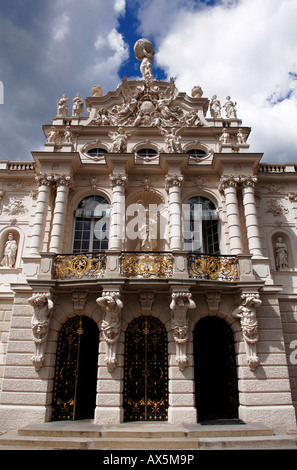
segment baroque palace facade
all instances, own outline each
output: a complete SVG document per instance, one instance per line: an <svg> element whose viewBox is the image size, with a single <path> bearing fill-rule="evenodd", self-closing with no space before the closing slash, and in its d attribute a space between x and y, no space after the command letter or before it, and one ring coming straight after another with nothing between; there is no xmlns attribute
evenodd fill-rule
<svg viewBox="0 0 297 470"><path fill-rule="evenodd" d="M193 88L191 96L177 90L173 78L168 82L154 80L152 73L154 51L150 41L142 38L134 46L135 57L140 61L141 79L132 81L124 78L116 90L103 95L100 86L94 86L85 102L79 93L70 103L65 94L57 103L57 114L49 125L43 127L46 138L43 151L32 151L32 161L0 161L0 255L1 309L0 428L2 432L29 424L60 420L90 419L99 424L112 424L130 421L167 421L171 423L193 423L216 419L234 419L271 426L285 432L296 432L297 386L297 312L297 164L262 164L260 153L251 153L247 142L250 131L238 117L234 102L228 96L223 107L216 95L207 100L199 86Z"/></svg>

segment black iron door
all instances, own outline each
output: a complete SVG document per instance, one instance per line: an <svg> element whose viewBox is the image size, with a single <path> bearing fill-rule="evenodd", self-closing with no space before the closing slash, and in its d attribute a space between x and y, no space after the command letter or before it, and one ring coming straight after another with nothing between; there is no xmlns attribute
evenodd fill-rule
<svg viewBox="0 0 297 470"><path fill-rule="evenodd" d="M93 418L96 398L97 369L98 355L99 332L96 323L88 317L78 316L67 321L61 329L58 341L52 405L52 420L69 420Z"/></svg>
<svg viewBox="0 0 297 470"><path fill-rule="evenodd" d="M148 316L142 316L130 323L126 333L125 342L124 392L124 413L125 421L135 421L139 420L152 421L156 421L167 420L168 400L168 368L167 335L166 330L162 323L156 318Z"/></svg>

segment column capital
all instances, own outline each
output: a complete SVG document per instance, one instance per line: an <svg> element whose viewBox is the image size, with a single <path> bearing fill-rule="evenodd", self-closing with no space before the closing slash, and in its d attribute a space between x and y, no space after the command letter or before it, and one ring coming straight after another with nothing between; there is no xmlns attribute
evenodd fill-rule
<svg viewBox="0 0 297 470"><path fill-rule="evenodd" d="M52 174L42 173L40 173L35 176L35 181L37 182L38 186L52 186L54 179Z"/></svg>
<svg viewBox="0 0 297 470"><path fill-rule="evenodd" d="M127 183L128 177L126 174L114 173L116 174L110 174L109 177L112 188L113 188L116 186L121 186L124 188L125 188Z"/></svg>
<svg viewBox="0 0 297 470"><path fill-rule="evenodd" d="M184 176L181 174L167 174L165 177L165 183L167 192L170 188L175 187L181 187L182 185L184 180Z"/></svg>
<svg viewBox="0 0 297 470"><path fill-rule="evenodd" d="M235 189L240 181L240 176L230 175L226 176L225 174L225 176L221 176L219 183L219 191L222 192L227 188L235 187Z"/></svg>
<svg viewBox="0 0 297 470"><path fill-rule="evenodd" d="M65 186L69 187L72 184L71 177L70 175L60 174L56 174L58 175L54 175L53 179L55 182L57 186Z"/></svg>
<svg viewBox="0 0 297 470"><path fill-rule="evenodd" d="M243 188L248 187L254 187L258 180L257 176L251 175L247 176L242 176L240 177L240 181L241 183Z"/></svg>

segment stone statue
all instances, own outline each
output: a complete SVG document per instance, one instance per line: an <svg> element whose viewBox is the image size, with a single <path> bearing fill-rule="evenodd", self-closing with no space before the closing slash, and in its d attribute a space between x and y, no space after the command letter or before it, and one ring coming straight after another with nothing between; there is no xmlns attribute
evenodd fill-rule
<svg viewBox="0 0 297 470"><path fill-rule="evenodd" d="M66 126L64 136L64 142L67 143L71 143L72 141L72 134L70 128L70 126Z"/></svg>
<svg viewBox="0 0 297 470"><path fill-rule="evenodd" d="M199 86L194 86L191 91L191 94L193 98L201 98L203 94L203 91L201 87Z"/></svg>
<svg viewBox="0 0 297 470"><path fill-rule="evenodd" d="M182 151L181 144L181 138L178 134L181 129L171 128L173 129L168 130L161 128L160 127L161 132L165 137L166 146L169 153L177 152L181 152Z"/></svg>
<svg viewBox="0 0 297 470"><path fill-rule="evenodd" d="M104 313L104 317L101 324L101 329L107 346L106 357L106 363L109 371L112 372L115 368L117 363L116 354L117 343L119 339L121 330L121 311L123 307L123 304L119 297L118 292L103 292L102 296L96 299L97 304L103 309Z"/></svg>
<svg viewBox="0 0 297 470"><path fill-rule="evenodd" d="M62 98L60 98L57 102L57 117L60 117L64 118L68 116L68 104L69 98L67 98L66 94L63 94Z"/></svg>
<svg viewBox="0 0 297 470"><path fill-rule="evenodd" d="M59 132L53 125L50 130L49 134L47 138L47 142L52 143L56 143L59 137Z"/></svg>
<svg viewBox="0 0 297 470"><path fill-rule="evenodd" d="M143 38L137 41L134 46L134 50L135 56L137 60L141 61L140 70L142 75L145 80L153 79L152 70L152 66L155 52L152 43L149 39Z"/></svg>
<svg viewBox="0 0 297 470"><path fill-rule="evenodd" d="M188 324L187 313L188 309L192 309L196 308L196 304L192 299L192 294L187 292L182 292L178 293L172 293L172 299L170 304L171 314L171 323L173 331L173 335L176 345L176 360L181 371L187 367L187 361L188 363L186 348L187 348L188 332Z"/></svg>
<svg viewBox="0 0 297 470"><path fill-rule="evenodd" d="M73 100L72 115L78 117L84 112L84 102L80 93L77 93L76 97Z"/></svg>
<svg viewBox="0 0 297 470"><path fill-rule="evenodd" d="M103 96L103 91L100 85L93 85L92 89L91 90L92 96L95 97L99 97Z"/></svg>
<svg viewBox="0 0 297 470"><path fill-rule="evenodd" d="M234 310L232 314L236 317L240 319L241 327L246 347L247 361L249 366L251 370L255 370L259 364L259 360L256 351L256 344L258 340L258 322L256 316L256 310L262 303L259 294L253 293L249 294L242 294L241 299L241 305Z"/></svg>
<svg viewBox="0 0 297 470"><path fill-rule="evenodd" d="M232 118L236 119L237 117L236 113L236 109L235 107L237 103L232 102L230 96L227 96L226 99L227 100L225 104L224 105L225 110L227 118Z"/></svg>
<svg viewBox="0 0 297 470"><path fill-rule="evenodd" d="M53 310L54 305L50 297L50 293L35 293L32 297L28 299L28 303L34 308L34 312L31 323L32 330L34 341L35 352L32 358L32 361L37 371L44 365L44 358L47 339L51 315Z"/></svg>
<svg viewBox="0 0 297 470"><path fill-rule="evenodd" d="M245 133L243 133L242 129L239 129L237 133L237 142L239 145L247 143L246 142L246 140L247 138Z"/></svg>
<svg viewBox="0 0 297 470"><path fill-rule="evenodd" d="M277 242L275 244L275 253L276 269L279 270L288 269L288 252L286 244L283 241L282 237L278 237Z"/></svg>
<svg viewBox="0 0 297 470"><path fill-rule="evenodd" d="M214 95L210 103L210 113L211 115L214 119L221 118L221 106L220 102L217 98L217 95Z"/></svg>
<svg viewBox="0 0 297 470"><path fill-rule="evenodd" d="M137 204L139 214L143 214L143 222L138 229L138 233L140 241L140 247L139 247L141 251L152 251L156 249L158 240L157 239L157 219L155 218L149 217L147 213L149 210L144 208L142 201L138 201Z"/></svg>
<svg viewBox="0 0 297 470"><path fill-rule="evenodd" d="M109 137L113 140L112 151L112 152L121 153L125 152L127 149L127 138L132 134L129 132L125 132L122 127L119 127L117 132L109 132Z"/></svg>
<svg viewBox="0 0 297 470"><path fill-rule="evenodd" d="M17 249L18 248L16 240L14 240L12 232L8 234L8 239L5 244L3 258L1 262L1 266L13 268L16 259Z"/></svg>
<svg viewBox="0 0 297 470"><path fill-rule="evenodd" d="M219 138L219 142L222 144L228 144L230 141L230 136L228 132L227 132L225 128L223 128L222 131L222 133L220 137Z"/></svg>

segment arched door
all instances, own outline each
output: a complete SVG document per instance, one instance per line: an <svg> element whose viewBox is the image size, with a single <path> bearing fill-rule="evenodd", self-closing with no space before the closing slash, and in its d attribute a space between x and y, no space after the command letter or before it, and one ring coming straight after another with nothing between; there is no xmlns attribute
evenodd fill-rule
<svg viewBox="0 0 297 470"><path fill-rule="evenodd" d="M195 386L196 402L199 421L219 419L233 419L238 417L238 392L237 375L233 335L229 325L222 319L215 317L205 317L198 322L195 328L194 333Z"/></svg>
<svg viewBox="0 0 297 470"><path fill-rule="evenodd" d="M167 335L165 327L158 319L148 316L141 316L130 323L127 329L125 339L124 393L124 417L125 421L161 421L167 420L168 402L168 364L167 341Z"/></svg>
<svg viewBox="0 0 297 470"><path fill-rule="evenodd" d="M68 320L63 326L60 331L58 342L54 383L52 407L52 420L67 420L90 419L94 417L94 413L96 398L97 370L98 358L99 332L97 325L92 319L84 316L77 316Z"/></svg>

